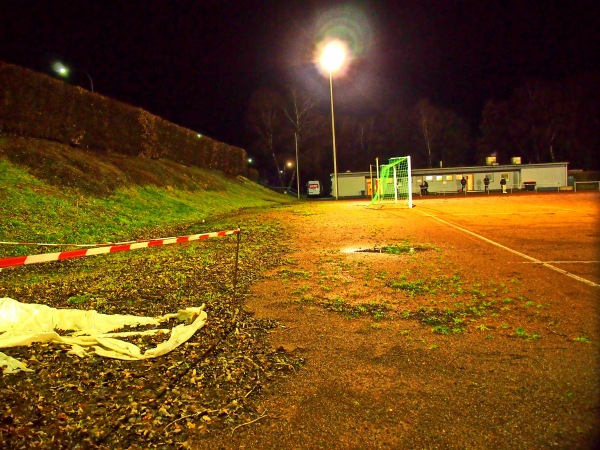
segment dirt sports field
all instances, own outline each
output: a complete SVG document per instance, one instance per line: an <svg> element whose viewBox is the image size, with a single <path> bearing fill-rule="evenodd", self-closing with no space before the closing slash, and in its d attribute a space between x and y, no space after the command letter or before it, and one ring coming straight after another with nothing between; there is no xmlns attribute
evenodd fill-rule
<svg viewBox="0 0 600 450"><path fill-rule="evenodd" d="M314 201L269 213L271 218L286 225L282 243L295 249L287 265L272 270L264 281L254 285L245 307L260 317L276 319L282 326L270 333L271 344L305 359L305 365L286 381L264 388L259 418L227 436L209 436L188 440L189 448L332 449L468 449L589 449L598 447L600 425L598 308L600 295L600 196L596 193L531 193L500 196L415 198L415 209L366 209L363 201ZM381 253L350 251L386 247Z"/></svg>
<svg viewBox="0 0 600 450"><path fill-rule="evenodd" d="M0 295L57 308L95 309L106 314L129 314L153 317L205 302L208 324L181 346L159 358L141 361L72 356L68 348L43 343L1 349L8 355L26 363L31 372L0 373L0 449L418 449L597 449L600 426L599 343L600 249L600 193L561 192L415 198L415 209L392 208L367 209L365 201L311 201L243 214L206 224L213 231L241 225L238 296L230 296L237 240L225 238L6 269L0 278ZM129 338L144 349L152 348L164 339L159 335Z"/></svg>

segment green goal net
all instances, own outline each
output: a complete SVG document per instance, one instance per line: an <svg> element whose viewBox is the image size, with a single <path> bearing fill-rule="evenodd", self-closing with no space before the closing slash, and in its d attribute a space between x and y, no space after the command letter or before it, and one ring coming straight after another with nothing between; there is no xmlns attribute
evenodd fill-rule
<svg viewBox="0 0 600 450"><path fill-rule="evenodd" d="M381 165L379 169L379 176L376 181L375 194L372 200L368 206L381 207L388 205L402 207L412 208L411 167L410 155L403 157L399 157L391 158L388 164Z"/></svg>

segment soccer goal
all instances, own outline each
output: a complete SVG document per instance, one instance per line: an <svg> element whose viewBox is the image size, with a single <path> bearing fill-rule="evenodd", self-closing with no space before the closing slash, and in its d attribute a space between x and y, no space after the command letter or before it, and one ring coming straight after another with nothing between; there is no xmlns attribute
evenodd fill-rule
<svg viewBox="0 0 600 450"><path fill-rule="evenodd" d="M411 165L410 156L390 158L389 163L379 167L379 173L376 185L375 194L372 200L368 206L377 207L382 207L386 205L402 207L412 208Z"/></svg>

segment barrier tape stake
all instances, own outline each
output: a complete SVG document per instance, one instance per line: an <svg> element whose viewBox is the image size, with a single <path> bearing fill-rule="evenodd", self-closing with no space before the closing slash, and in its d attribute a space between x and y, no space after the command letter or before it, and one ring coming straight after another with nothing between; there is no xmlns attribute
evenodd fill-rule
<svg viewBox="0 0 600 450"><path fill-rule="evenodd" d="M238 274L238 268L239 252L241 237L241 229L238 225L237 231L238 229L237 237L235 257L235 261L233 279L233 305L236 305L237 302L236 297L236 293Z"/></svg>

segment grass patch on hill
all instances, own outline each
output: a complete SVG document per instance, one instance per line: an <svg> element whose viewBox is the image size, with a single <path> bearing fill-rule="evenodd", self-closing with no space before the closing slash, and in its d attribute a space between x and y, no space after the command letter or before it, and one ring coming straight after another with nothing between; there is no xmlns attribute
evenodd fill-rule
<svg viewBox="0 0 600 450"><path fill-rule="evenodd" d="M229 177L220 172L186 166L167 160L151 160L114 154L102 156L48 141L4 136L0 138L0 219L0 241L92 244L99 242L119 242L137 239L157 238L175 234L195 226L191 233L210 231L210 223L220 218L233 215L244 209L260 208L292 202L292 198L271 191L242 177ZM56 247L7 246L0 244L0 257L55 251Z"/></svg>

